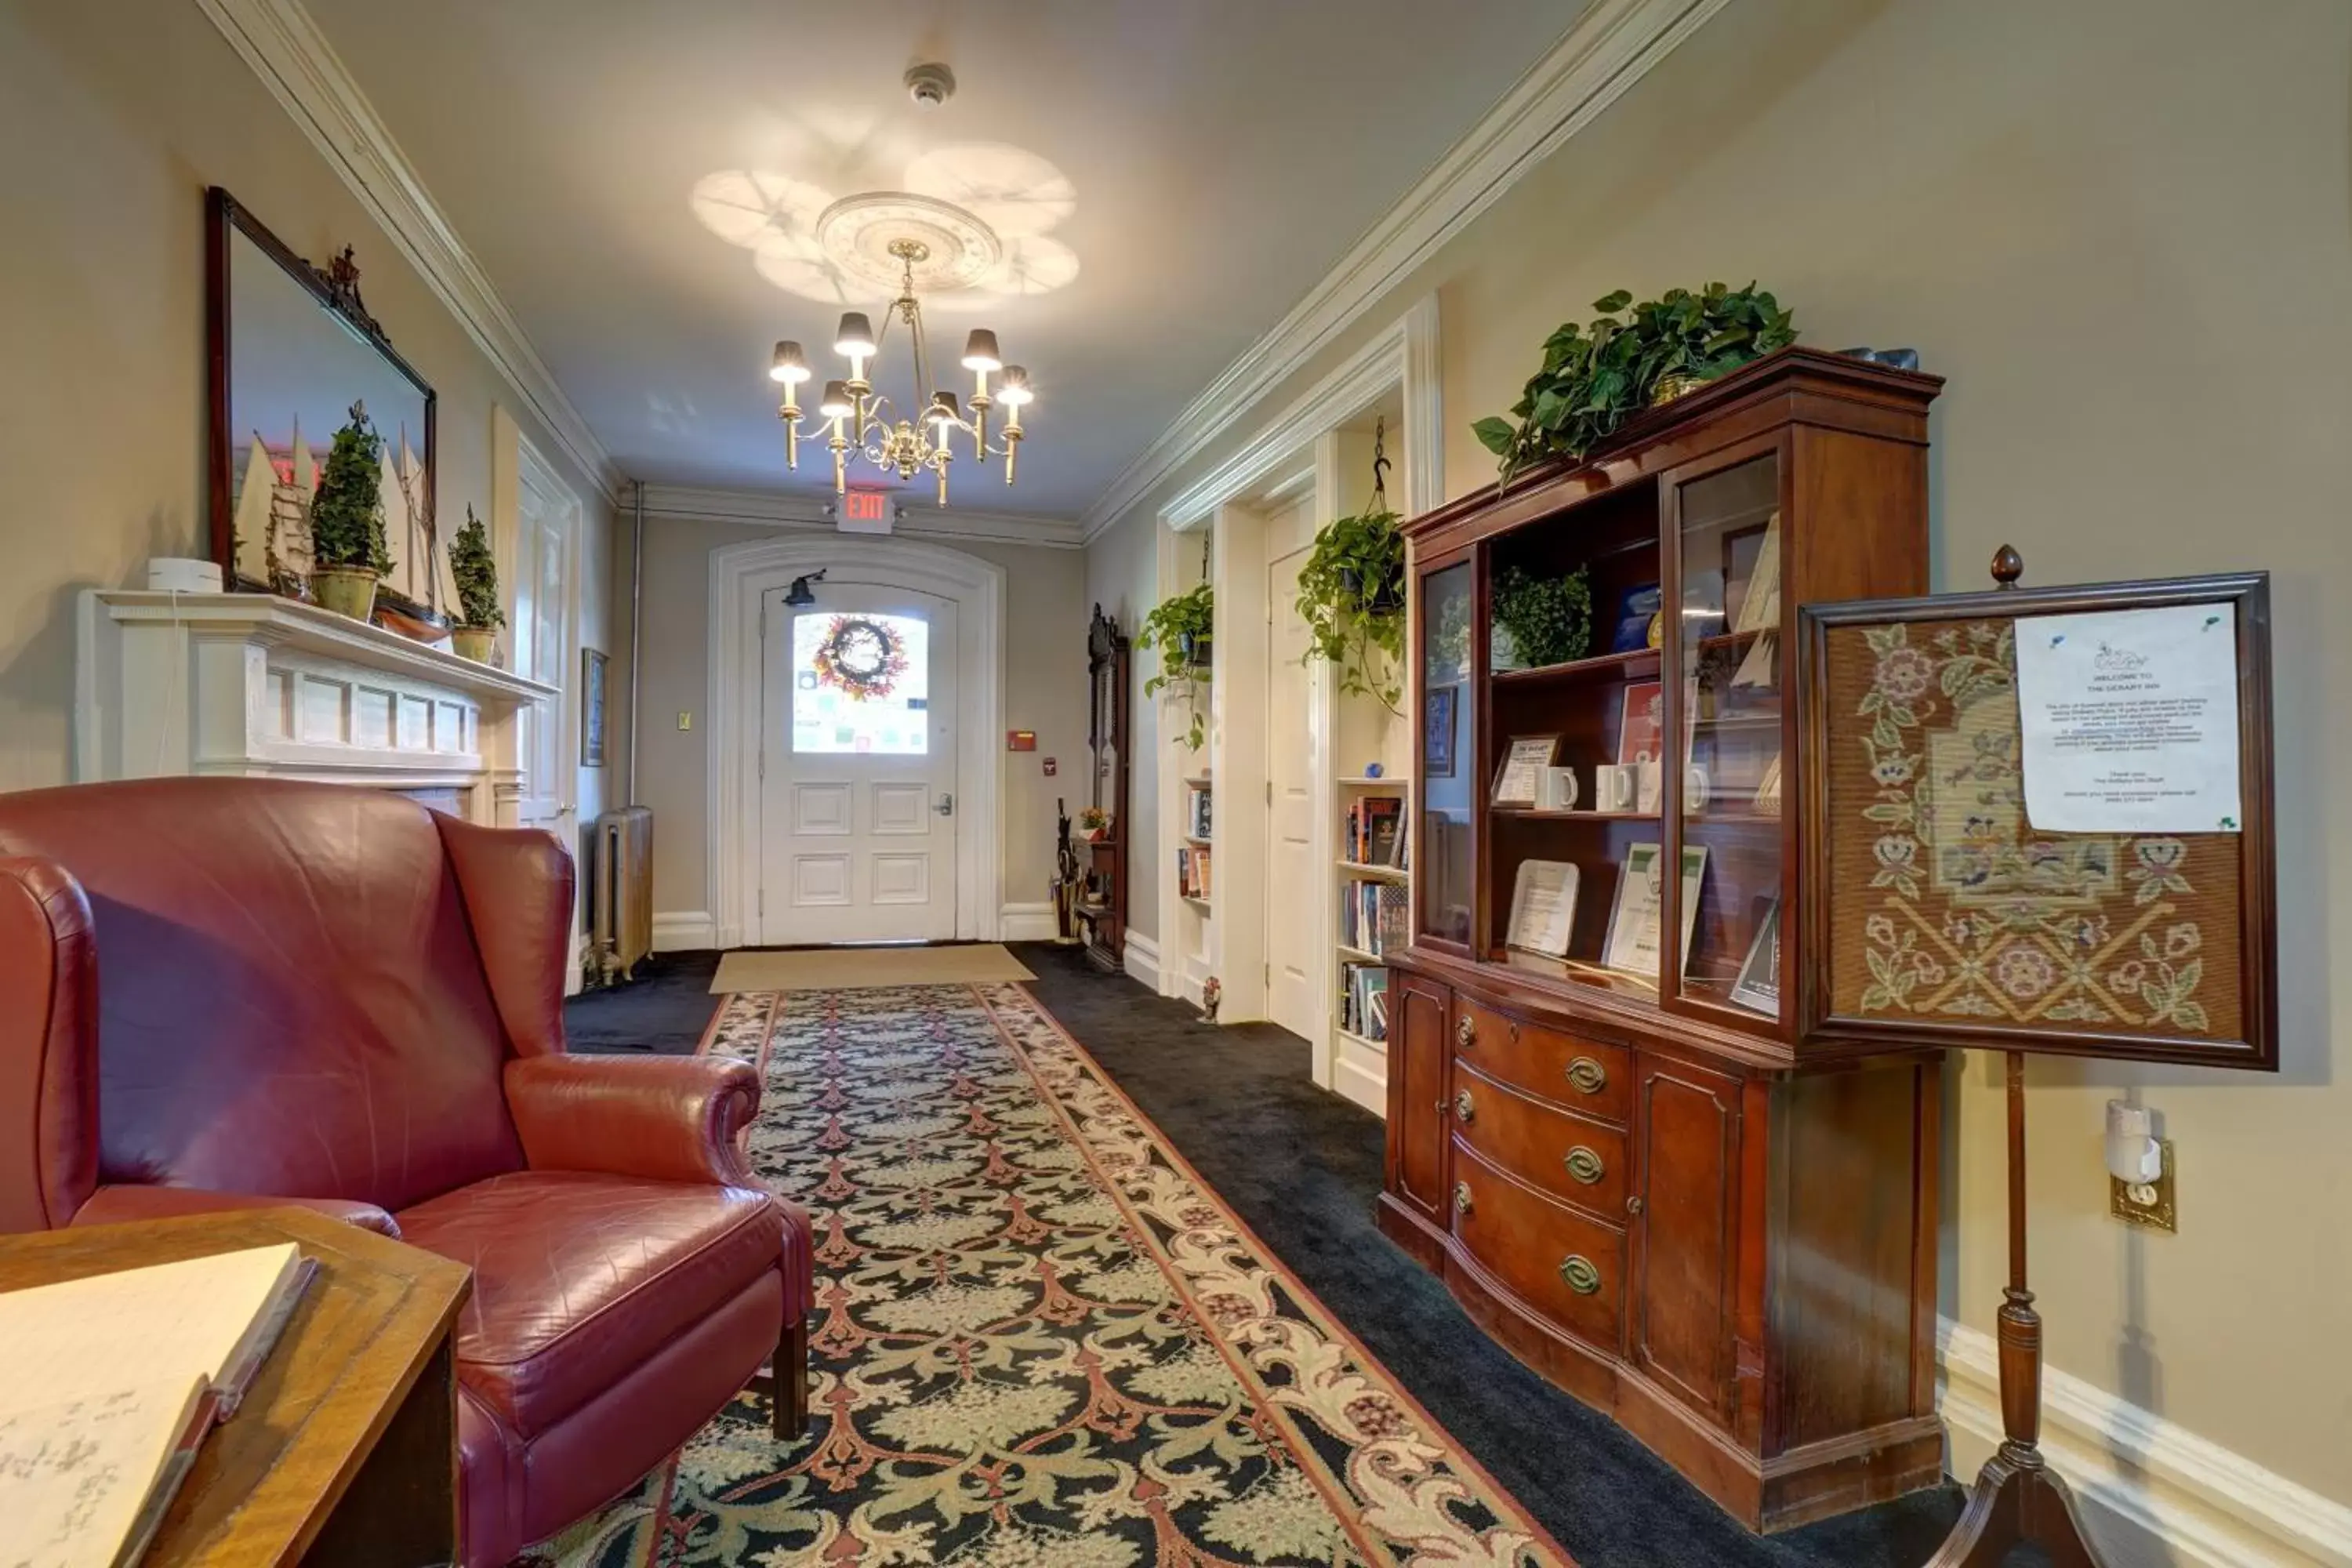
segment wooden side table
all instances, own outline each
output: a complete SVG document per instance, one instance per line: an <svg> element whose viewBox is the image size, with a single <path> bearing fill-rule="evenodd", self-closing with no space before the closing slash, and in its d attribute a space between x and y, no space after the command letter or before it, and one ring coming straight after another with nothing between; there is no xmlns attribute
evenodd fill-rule
<svg viewBox="0 0 2352 1568"><path fill-rule="evenodd" d="M320 1270L236 1415L208 1434L142 1568L251 1568L308 1562L344 1568L444 1568L459 1555L453 1325L472 1285L466 1267L300 1208L274 1208L0 1237L0 1292L90 1275L293 1240Z"/></svg>

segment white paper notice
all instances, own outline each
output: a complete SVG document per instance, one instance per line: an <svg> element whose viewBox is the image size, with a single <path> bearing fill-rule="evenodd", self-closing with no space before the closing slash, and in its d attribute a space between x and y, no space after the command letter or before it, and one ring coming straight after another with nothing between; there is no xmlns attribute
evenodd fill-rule
<svg viewBox="0 0 2352 1568"><path fill-rule="evenodd" d="M2137 833L2239 831L2242 809L2237 700L2238 665L2233 605L2203 605L2019 619L2015 643L2025 800L2030 825L2044 831Z"/></svg>

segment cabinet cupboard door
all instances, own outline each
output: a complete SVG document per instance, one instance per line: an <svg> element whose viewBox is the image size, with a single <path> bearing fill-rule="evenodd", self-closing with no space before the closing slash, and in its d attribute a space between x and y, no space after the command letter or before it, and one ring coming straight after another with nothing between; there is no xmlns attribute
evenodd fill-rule
<svg viewBox="0 0 2352 1568"><path fill-rule="evenodd" d="M1397 1008L1391 1033L1391 1064L1389 1115L1390 1179L1397 1194L1433 1219L1441 1213L1444 1198L1444 1147L1446 1131L1443 1104L1446 1080L1449 992L1410 974L1395 975Z"/></svg>
<svg viewBox="0 0 2352 1568"><path fill-rule="evenodd" d="M1726 1425L1731 1420L1733 1400L1738 1179L1741 1085L1738 1079L1645 1054L1638 1058L1635 1125L1641 1209L1633 1237L1633 1358L1636 1365L1657 1383Z"/></svg>

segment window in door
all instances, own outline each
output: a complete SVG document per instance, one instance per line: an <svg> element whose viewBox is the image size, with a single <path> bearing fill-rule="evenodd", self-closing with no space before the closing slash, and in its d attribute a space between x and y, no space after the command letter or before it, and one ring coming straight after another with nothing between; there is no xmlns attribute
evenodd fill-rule
<svg viewBox="0 0 2352 1568"><path fill-rule="evenodd" d="M791 750L800 754L926 755L929 731L928 624L921 616L874 612L842 614L807 612L793 616L793 688L791 699Z"/></svg>

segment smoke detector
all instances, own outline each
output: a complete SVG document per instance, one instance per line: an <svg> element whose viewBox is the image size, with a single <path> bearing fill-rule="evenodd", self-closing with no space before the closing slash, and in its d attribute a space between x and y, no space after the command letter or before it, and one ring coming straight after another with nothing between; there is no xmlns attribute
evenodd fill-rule
<svg viewBox="0 0 2352 1568"><path fill-rule="evenodd" d="M919 108L927 110L935 109L945 103L954 93L956 84L951 71L944 64L932 63L915 66L907 71L904 80L910 99Z"/></svg>

